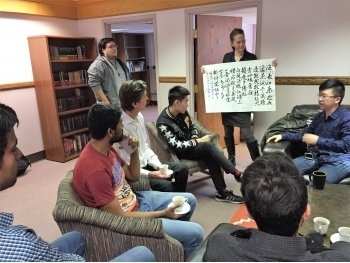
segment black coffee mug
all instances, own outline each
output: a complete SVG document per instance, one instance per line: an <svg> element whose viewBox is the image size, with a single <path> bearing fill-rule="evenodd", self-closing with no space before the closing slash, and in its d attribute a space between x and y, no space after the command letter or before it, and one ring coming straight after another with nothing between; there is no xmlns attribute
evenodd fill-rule
<svg viewBox="0 0 350 263"><path fill-rule="evenodd" d="M309 176L310 181L314 183L313 184L314 188L322 190L322 188L323 190L325 185L326 179L326 173L321 171L314 171Z"/></svg>

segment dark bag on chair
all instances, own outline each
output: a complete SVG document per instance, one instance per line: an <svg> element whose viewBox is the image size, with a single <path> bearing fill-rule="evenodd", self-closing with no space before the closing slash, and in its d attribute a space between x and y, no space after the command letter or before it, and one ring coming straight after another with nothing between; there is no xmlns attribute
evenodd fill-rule
<svg viewBox="0 0 350 263"><path fill-rule="evenodd" d="M22 151L21 154L22 154L20 158L17 162L17 176L23 175L27 169L29 165L30 167L31 165L31 163L29 159L23 155Z"/></svg>

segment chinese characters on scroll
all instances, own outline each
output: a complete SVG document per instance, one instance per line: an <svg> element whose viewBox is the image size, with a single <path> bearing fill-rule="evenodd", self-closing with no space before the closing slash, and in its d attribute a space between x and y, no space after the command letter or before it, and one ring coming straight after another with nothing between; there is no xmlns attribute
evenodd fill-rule
<svg viewBox="0 0 350 263"><path fill-rule="evenodd" d="M203 66L205 72L203 75L203 82L206 111L207 113L220 112L241 112L264 111L275 111L275 69L272 65L273 58L260 60L246 61L206 65Z"/></svg>

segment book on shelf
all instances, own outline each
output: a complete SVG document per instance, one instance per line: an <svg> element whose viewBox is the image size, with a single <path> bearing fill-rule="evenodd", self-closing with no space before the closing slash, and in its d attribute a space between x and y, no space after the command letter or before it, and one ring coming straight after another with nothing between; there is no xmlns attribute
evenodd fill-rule
<svg viewBox="0 0 350 263"><path fill-rule="evenodd" d="M75 47L59 47L52 45L49 46L50 52L50 58L53 60L61 60L80 59L86 59L85 48L85 46L84 45L80 45Z"/></svg>
<svg viewBox="0 0 350 263"><path fill-rule="evenodd" d="M86 133L82 133L84 134L75 135L71 137L62 139L65 155L66 156L68 156L79 152L83 150L83 149L89 141L90 139L89 135Z"/></svg>
<svg viewBox="0 0 350 263"><path fill-rule="evenodd" d="M74 90L75 96L63 97L59 97L56 99L57 107L58 112L60 112L77 109L84 107L88 107L91 105L88 93L89 92L85 89L81 89L77 88L75 89Z"/></svg>
<svg viewBox="0 0 350 263"><path fill-rule="evenodd" d="M86 113L78 115L69 117L61 118L60 121L61 132L62 134L82 129L87 128L87 113Z"/></svg>
<svg viewBox="0 0 350 263"><path fill-rule="evenodd" d="M76 71L66 72L61 71L57 72L53 72L54 86L57 87L67 86L71 85L88 84L88 77L87 70L80 70Z"/></svg>

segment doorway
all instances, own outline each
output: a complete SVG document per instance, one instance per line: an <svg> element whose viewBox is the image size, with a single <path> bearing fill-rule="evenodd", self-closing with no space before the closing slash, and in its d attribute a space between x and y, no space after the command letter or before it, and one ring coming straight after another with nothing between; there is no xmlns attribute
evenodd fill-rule
<svg viewBox="0 0 350 263"><path fill-rule="evenodd" d="M225 53L232 51L230 44L229 35L233 28L237 27L241 28L245 31L246 39L246 47L249 52L256 53L257 34L257 24L258 2L253 1L247 6L241 6L234 9L233 3L229 9L227 6L216 9L212 9L208 8L204 10L198 10L189 14L189 18L191 30L195 31L195 37L190 37L190 67L191 71L189 76L193 76L190 82L194 88L194 97L195 113L196 117L205 127L218 133L220 137L220 145L224 146L224 132L220 113L206 113L203 86L203 81L201 71L201 66L204 65L221 63ZM237 129L236 135L239 139L239 130Z"/></svg>
<svg viewBox="0 0 350 263"><path fill-rule="evenodd" d="M149 105L145 119L153 120L153 111L157 114L157 85L156 76L157 76L156 57L155 38L154 19L152 15L147 17L139 17L132 20L119 20L104 21L105 32L105 36L114 38L118 46L118 58L122 60L128 67L131 73L131 78L145 81L148 87L147 91L149 99ZM149 110L150 106L154 110Z"/></svg>

